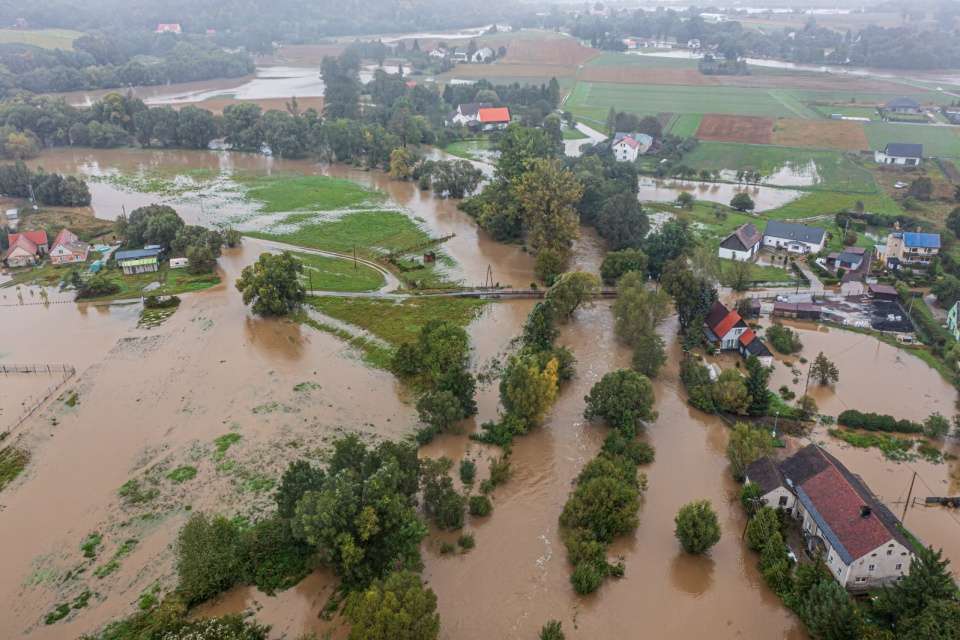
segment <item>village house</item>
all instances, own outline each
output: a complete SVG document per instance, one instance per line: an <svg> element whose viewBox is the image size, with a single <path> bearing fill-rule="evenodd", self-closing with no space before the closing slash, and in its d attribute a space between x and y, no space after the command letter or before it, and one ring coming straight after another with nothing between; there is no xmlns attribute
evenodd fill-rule
<svg viewBox="0 0 960 640"><path fill-rule="evenodd" d="M437 47L437 48L430 50L428 54L429 57L440 59L447 57L448 53L445 48Z"/></svg>
<svg viewBox="0 0 960 640"><path fill-rule="evenodd" d="M792 223L788 223L775 220L771 220L767 224L764 234L763 241L764 246L776 249L784 249L790 253L804 254L820 252L823 248L826 240L826 231L821 228Z"/></svg>
<svg viewBox="0 0 960 640"><path fill-rule="evenodd" d="M509 109L506 107L484 107L479 109L478 114L478 121L480 126L486 131L505 128L510 124L511 120Z"/></svg>
<svg viewBox="0 0 960 640"><path fill-rule="evenodd" d="M82 241L72 232L65 228L57 234L50 251L50 259L52 263L57 265L61 264L82 263L86 261L88 257L90 249L90 244Z"/></svg>
<svg viewBox="0 0 960 640"><path fill-rule="evenodd" d="M810 554L821 557L837 581L852 592L864 591L893 583L909 573L913 556L910 543L892 512L876 498L860 477L852 473L830 454L812 443L779 463L766 457L753 463L746 469L746 481L760 486L762 503L784 511L800 523L805 547Z"/></svg>
<svg viewBox="0 0 960 640"><path fill-rule="evenodd" d="M491 60L496 56L494 50L488 47L484 47L479 49L475 52L471 58L471 62L476 63L484 63Z"/></svg>
<svg viewBox="0 0 960 640"><path fill-rule="evenodd" d="M638 156L646 154L652 146L653 142L653 138L646 134L637 134L617 132L610 146L617 162L632 162L636 160Z"/></svg>
<svg viewBox="0 0 960 640"><path fill-rule="evenodd" d="M472 123L479 123L480 119L479 113L481 109L493 107L488 103L466 103L459 104L456 110L448 119L453 124L469 125Z"/></svg>
<svg viewBox="0 0 960 640"><path fill-rule="evenodd" d="M166 33L170 33L178 35L182 34L182 29L180 23L158 23L155 33L159 34Z"/></svg>
<svg viewBox="0 0 960 640"><path fill-rule="evenodd" d="M737 351L744 359L755 355L764 366L772 366L772 354L765 345L743 319L737 311L730 310L720 302L715 302L706 317L704 334L708 342L721 351Z"/></svg>
<svg viewBox="0 0 960 640"><path fill-rule="evenodd" d="M145 249L118 251L115 255L116 264L123 270L124 275L132 275L141 273L156 272L159 270L159 258L162 251L160 247L145 247Z"/></svg>
<svg viewBox="0 0 960 640"><path fill-rule="evenodd" d="M747 223L739 227L721 242L718 251L719 258L740 261L748 261L753 259L759 251L763 236L753 224Z"/></svg>
<svg viewBox="0 0 960 640"><path fill-rule="evenodd" d="M890 114L907 115L920 115L923 111L921 106L917 101L907 97L898 97L887 102L883 107L883 111Z"/></svg>
<svg viewBox="0 0 960 640"><path fill-rule="evenodd" d="M811 302L778 302L773 303L772 317L807 320L819 320L822 316L822 306Z"/></svg>
<svg viewBox="0 0 960 640"><path fill-rule="evenodd" d="M48 252L48 238L45 230L8 234L8 249L4 256L4 260L9 267L20 267L34 265Z"/></svg>
<svg viewBox="0 0 960 640"><path fill-rule="evenodd" d="M915 167L921 165L923 158L923 145L910 143L891 143L886 145L884 151L875 151L875 160L876 164L899 166Z"/></svg>
<svg viewBox="0 0 960 640"><path fill-rule="evenodd" d="M933 233L909 232L901 232L897 231L888 235L882 254L878 256L890 269L899 269L903 267L925 269L939 253L941 244L939 234Z"/></svg>

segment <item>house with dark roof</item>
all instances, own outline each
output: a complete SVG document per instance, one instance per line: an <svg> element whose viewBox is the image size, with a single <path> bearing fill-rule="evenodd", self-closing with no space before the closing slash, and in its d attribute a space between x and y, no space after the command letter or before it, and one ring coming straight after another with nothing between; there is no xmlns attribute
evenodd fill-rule
<svg viewBox="0 0 960 640"><path fill-rule="evenodd" d="M457 109L452 113L448 119L450 123L468 125L472 123L480 123L480 117L479 113L481 109L492 107L492 104L486 103L464 103L458 105Z"/></svg>
<svg viewBox="0 0 960 640"><path fill-rule="evenodd" d="M915 167L921 165L923 158L923 145L910 143L890 143L881 151L875 151L875 162L879 164L887 165Z"/></svg>
<svg viewBox="0 0 960 640"><path fill-rule="evenodd" d="M746 481L756 483L761 489L761 501L766 505L783 510L800 522L805 546L810 553L821 557L837 581L850 591L864 591L895 582L909 573L913 557L912 548L896 517L871 491L861 478L851 472L834 457L816 445L811 444L779 463L769 459L761 459L749 465L746 471Z"/></svg>
<svg viewBox="0 0 960 640"><path fill-rule="evenodd" d="M738 338L738 351L745 360L755 356L764 367L769 367L773 365L773 355L763 342L752 329L748 329Z"/></svg>
<svg viewBox="0 0 960 640"><path fill-rule="evenodd" d="M902 267L925 269L940 252L941 244L940 234L934 233L907 232L896 231L888 235L883 257L885 264L892 269L898 269Z"/></svg>
<svg viewBox="0 0 960 640"><path fill-rule="evenodd" d="M826 240L826 231L822 228L793 223L789 223L771 219L767 224L763 238L763 245L774 249L783 249L791 253L803 254L820 252L824 247Z"/></svg>
<svg viewBox="0 0 960 640"><path fill-rule="evenodd" d="M739 227L735 230L721 242L718 252L719 258L741 261L752 260L758 253L763 236L753 224L747 223Z"/></svg>
<svg viewBox="0 0 960 640"><path fill-rule="evenodd" d="M708 342L721 351L736 351L744 357L757 356L763 366L772 366L772 355L764 343L748 325L737 311L729 309L718 301L713 304L705 319L704 326L704 333Z"/></svg>
<svg viewBox="0 0 960 640"><path fill-rule="evenodd" d="M646 134L641 134L620 132L616 132L611 143L611 147L615 159L619 162L631 162L636 160L638 156L646 154L652 146L654 141L650 135Z"/></svg>
<svg viewBox="0 0 960 640"><path fill-rule="evenodd" d="M891 100L884 105L883 111L891 114L912 115L918 115L922 113L922 106L915 100L908 97L899 97Z"/></svg>

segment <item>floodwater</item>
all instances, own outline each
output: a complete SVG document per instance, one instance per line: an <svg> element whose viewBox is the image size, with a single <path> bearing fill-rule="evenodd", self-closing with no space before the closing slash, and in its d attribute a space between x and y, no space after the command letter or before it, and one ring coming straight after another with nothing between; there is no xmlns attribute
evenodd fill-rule
<svg viewBox="0 0 960 640"><path fill-rule="evenodd" d="M670 179L664 180L647 177L640 177L638 196L641 202L674 202L682 191L691 193L696 199L726 205L739 193L747 193L754 201L756 205L755 212L761 212L772 210L783 206L802 196L804 192L793 189L785 189L768 186L744 186L730 183L708 182Z"/></svg>
<svg viewBox="0 0 960 640"><path fill-rule="evenodd" d="M248 238L240 249L226 250L220 264L224 285L186 297L174 317L156 329L137 329L138 306L43 305L0 308L4 323L3 362L56 361L78 366L76 407L54 401L14 434L15 443L33 452L26 474L0 494L1 628L32 639L75 637L132 611L137 597L156 582L166 589L176 582L169 545L191 509L255 517L271 507L271 490L253 481L278 477L288 462L322 445L340 429L393 438L409 433L417 418L406 393L390 374L363 366L355 352L334 337L279 320L252 317L230 283L265 247ZM639 529L612 546L610 554L624 556L628 573L585 599L574 595L556 522L577 473L598 450L607 429L583 423L583 396L604 373L629 364L629 352L615 341L609 302L579 310L558 339L578 357L577 376L562 392L545 425L515 442L512 480L495 492L493 516L470 525L478 546L466 555L440 556L437 533L424 544L425 577L438 594L443 639L531 638L547 619L557 618L571 638L627 637L805 639L800 623L765 586L741 540L744 520L724 454L728 430L723 422L688 408L678 378L674 320L663 327L672 359L655 385L659 418L644 435L657 448L657 461L645 469L651 485L641 507ZM44 154L38 162L50 170L86 173L193 170L325 173L377 188L436 235L457 234L444 245L465 281L482 282L490 265L494 281L522 285L532 280L532 259L518 247L493 243L451 202L373 171L239 154L201 152L64 150ZM843 353L863 336L839 333L803 337L808 351L825 348L845 375L836 395L864 410L885 411L910 376L925 409L937 405L946 414L957 393L920 366L877 374L885 359L865 366L852 361L887 348L871 340ZM335 582L321 570L293 589L271 598L247 588L236 589L200 610L209 615L253 609L278 638L312 631L345 637L341 622L323 623L317 616ZM491 304L469 328L478 369L508 349L532 306L530 300ZM673 518L682 503L709 498L720 516L724 537L705 559L683 556L673 536ZM464 433L441 436L421 455L477 458L483 478L486 459L496 451L467 439L480 423L497 415L496 383L479 391L480 415L464 426ZM881 460L872 452L837 450L886 499L909 481L910 468ZM941 511L912 509L907 521L922 538L960 560L954 521ZM94 214L110 220L122 209L165 199L160 194L132 194L111 182L91 183ZM144 506L123 506L116 492L126 481L156 477L161 496ZM88 607L49 627L41 619L58 603L72 600L87 587L99 593ZM576 245L575 267L596 271L603 253L602 241L586 229ZM229 202L203 205L187 200L177 207L188 221L210 223L231 214ZM140 541L114 574L99 580L90 575L130 537ZM243 437L226 455L236 466L224 469L212 455L212 440L231 431ZM949 490L955 467L917 464L926 483ZM104 534L104 548L93 563L83 561L78 544L93 530ZM198 479L178 485L164 479L169 470L185 464L197 467ZM87 567L79 578L65 579L77 567ZM867 371L862 386L855 383L857 370ZM823 410L834 410L829 397L822 397Z"/></svg>

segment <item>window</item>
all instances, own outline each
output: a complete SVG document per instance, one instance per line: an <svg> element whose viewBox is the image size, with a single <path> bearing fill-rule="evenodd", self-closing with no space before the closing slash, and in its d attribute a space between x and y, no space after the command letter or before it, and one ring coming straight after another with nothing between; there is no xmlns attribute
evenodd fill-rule
<svg viewBox="0 0 960 640"><path fill-rule="evenodd" d="M889 556L891 556L893 552L893 550L892 549L888 549L886 553Z"/></svg>
<svg viewBox="0 0 960 640"><path fill-rule="evenodd" d="M858 583L862 583L866 581L866 577L857 577L855 581Z"/></svg>
<svg viewBox="0 0 960 640"><path fill-rule="evenodd" d="M899 571L902 569L902 565L903 564L899 563L895 565L895 570Z"/></svg>
<svg viewBox="0 0 960 640"><path fill-rule="evenodd" d="M874 564L870 564L868 567L868 571L872 573L875 569L875 565Z"/></svg>
<svg viewBox="0 0 960 640"><path fill-rule="evenodd" d="M872 555L871 553L871 557L877 557L877 553L873 553Z"/></svg>
<svg viewBox="0 0 960 640"><path fill-rule="evenodd" d="M782 506L780 507L786 506L788 501L788 497L786 496L780 496L779 501L779 506Z"/></svg>

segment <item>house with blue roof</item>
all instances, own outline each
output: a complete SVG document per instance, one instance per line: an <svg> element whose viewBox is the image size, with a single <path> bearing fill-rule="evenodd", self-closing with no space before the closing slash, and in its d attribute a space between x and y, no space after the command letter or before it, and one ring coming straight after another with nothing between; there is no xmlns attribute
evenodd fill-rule
<svg viewBox="0 0 960 640"><path fill-rule="evenodd" d="M882 258L883 262L891 269L909 268L914 269L926 269L939 254L941 246L941 239L939 234L933 233L909 232L896 231L888 235Z"/></svg>

